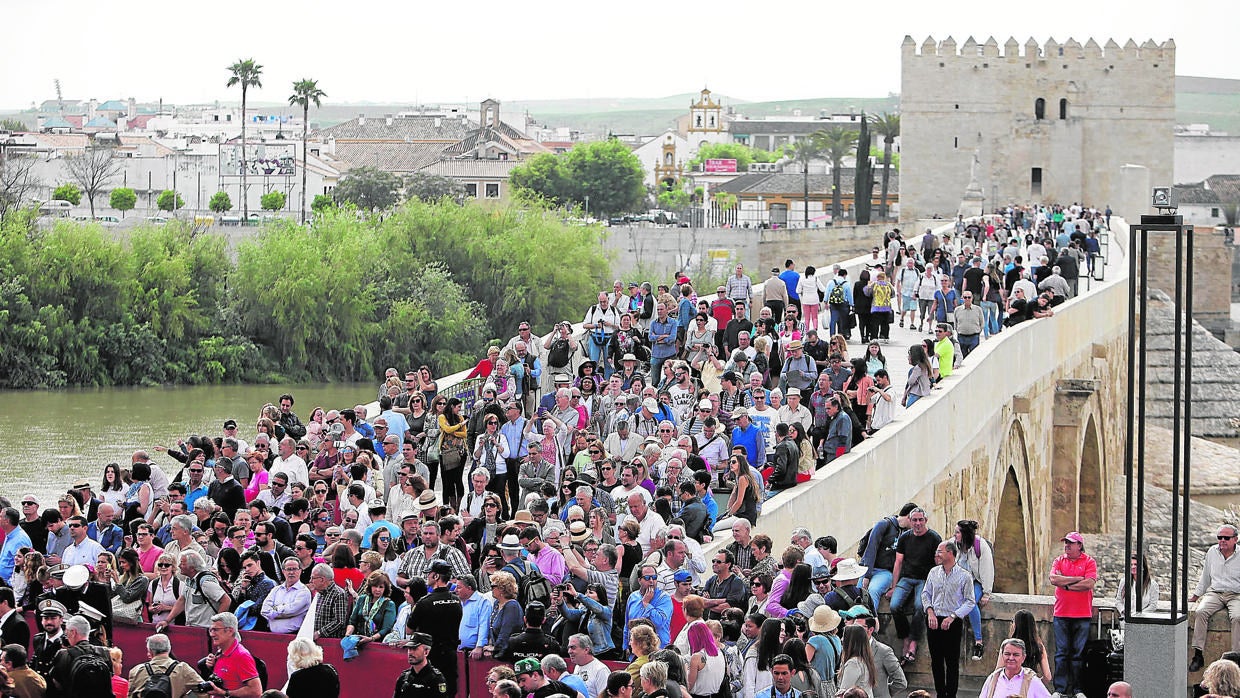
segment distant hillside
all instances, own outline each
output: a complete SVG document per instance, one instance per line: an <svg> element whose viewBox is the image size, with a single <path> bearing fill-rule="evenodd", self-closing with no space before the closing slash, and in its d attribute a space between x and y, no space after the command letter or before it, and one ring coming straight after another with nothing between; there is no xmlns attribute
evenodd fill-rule
<svg viewBox="0 0 1240 698"><path fill-rule="evenodd" d="M1176 120L1178 124L1205 123L1210 125L1211 130L1227 132L1232 135L1240 135L1240 80L1230 79L1176 76Z"/></svg>

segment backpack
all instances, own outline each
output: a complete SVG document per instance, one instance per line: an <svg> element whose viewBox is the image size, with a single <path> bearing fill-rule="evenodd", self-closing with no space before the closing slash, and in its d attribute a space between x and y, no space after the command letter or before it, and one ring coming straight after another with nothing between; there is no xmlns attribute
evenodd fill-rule
<svg viewBox="0 0 1240 698"><path fill-rule="evenodd" d="M847 302L843 283L835 282L828 296L828 303L832 305L846 304Z"/></svg>
<svg viewBox="0 0 1240 698"><path fill-rule="evenodd" d="M149 678L147 682L137 694L138 698L180 698L172 694L172 685L170 677L180 663L174 659L162 674L155 674L149 661L142 665Z"/></svg>
<svg viewBox="0 0 1240 698"><path fill-rule="evenodd" d="M110 698L114 695L112 685L112 664L110 659L106 659L92 648L72 653L77 655L71 665L65 694L81 698Z"/></svg>
<svg viewBox="0 0 1240 698"><path fill-rule="evenodd" d="M874 606L873 600L870 594L866 590L861 590L859 597L853 597L851 593L846 590L843 586L833 589L842 599L848 603L849 607L860 604L877 617L877 610Z"/></svg>
<svg viewBox="0 0 1240 698"><path fill-rule="evenodd" d="M568 365L570 358L570 343L565 339L560 338L552 341L548 356L548 366L559 368Z"/></svg>
<svg viewBox="0 0 1240 698"><path fill-rule="evenodd" d="M882 520L887 523L887 529L879 542L880 546L875 555L874 568L891 569L894 564L894 557L895 545L900 530L897 517L888 516ZM860 538L856 552L856 559L860 561L864 558L873 527Z"/></svg>
<svg viewBox="0 0 1240 698"><path fill-rule="evenodd" d="M524 608L534 601L542 603L547 608L551 608L552 585L536 566L522 560L524 571L517 575L518 589L518 600ZM515 570L515 564L508 567Z"/></svg>
<svg viewBox="0 0 1240 698"><path fill-rule="evenodd" d="M197 574L191 581L193 585L195 593L202 596L205 601L212 610L213 613L217 613L220 610L218 604L212 601L210 597L202 590L202 581L204 577L209 576L216 577L218 583L218 577L212 571L204 571Z"/></svg>

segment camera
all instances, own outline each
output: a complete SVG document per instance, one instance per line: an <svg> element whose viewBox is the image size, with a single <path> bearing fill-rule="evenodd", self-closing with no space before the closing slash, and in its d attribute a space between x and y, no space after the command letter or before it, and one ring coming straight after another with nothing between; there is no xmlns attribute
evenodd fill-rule
<svg viewBox="0 0 1240 698"><path fill-rule="evenodd" d="M223 688L223 680L217 676L213 675L207 680L199 682L191 686L190 691L197 693L206 693L210 691L213 686Z"/></svg>

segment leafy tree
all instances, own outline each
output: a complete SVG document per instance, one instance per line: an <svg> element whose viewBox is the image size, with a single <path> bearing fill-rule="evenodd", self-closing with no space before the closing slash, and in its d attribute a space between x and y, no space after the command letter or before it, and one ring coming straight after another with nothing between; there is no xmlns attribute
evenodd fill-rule
<svg viewBox="0 0 1240 698"><path fill-rule="evenodd" d="M823 154L831 162L832 170L832 220L838 224L841 217L841 177L844 158L853 154L858 136L858 132L841 126L834 126L828 129L820 130L812 134Z"/></svg>
<svg viewBox="0 0 1240 698"><path fill-rule="evenodd" d="M783 155L782 150L768 151L757 149L738 143L703 144L696 155L688 164L688 169L693 170L703 167L706 159L737 159L737 171L741 173L747 172L750 163L777 162Z"/></svg>
<svg viewBox="0 0 1240 698"><path fill-rule="evenodd" d="M164 211L171 212L184 207L184 200L178 193L172 190L164 190L157 198L156 203L158 208Z"/></svg>
<svg viewBox="0 0 1240 698"><path fill-rule="evenodd" d="M228 193L224 191L218 191L210 198L208 206L211 211L218 214L223 214L232 209L232 204L231 199Z"/></svg>
<svg viewBox="0 0 1240 698"><path fill-rule="evenodd" d="M89 201L91 218L95 216L94 200L120 172L123 166L121 160L117 159L112 148L101 146L91 146L82 153L67 157L65 166L72 181L78 185Z"/></svg>
<svg viewBox="0 0 1240 698"><path fill-rule="evenodd" d="M809 138L797 141L791 148L791 155L795 163L800 164L803 174L803 199L804 227L809 229L809 189L808 176L809 162L822 156L821 144L811 134Z"/></svg>
<svg viewBox="0 0 1240 698"><path fill-rule="evenodd" d="M82 194L81 188L72 183L64 183L57 187L52 194L52 200L58 200L67 201L75 206L80 205Z"/></svg>
<svg viewBox="0 0 1240 698"><path fill-rule="evenodd" d="M880 115L876 115L869 117L876 135L883 137L883 161L884 165L882 179L879 216L883 218L888 218L888 209L887 205L890 168L893 163L892 152L894 140L900 135L900 116L896 114L884 113Z"/></svg>
<svg viewBox="0 0 1240 698"><path fill-rule="evenodd" d="M278 190L274 190L265 194L261 198L261 205L264 210L273 211L277 211L283 209L286 203L286 196L284 192Z"/></svg>
<svg viewBox="0 0 1240 698"><path fill-rule="evenodd" d="M308 140L308 112L311 104L318 108L322 98L328 95L317 86L317 81L309 79L303 79L293 83L293 92L288 101L291 106L301 106L303 110L302 161L302 179L300 211L302 225L306 222L307 144Z"/></svg>
<svg viewBox="0 0 1240 698"><path fill-rule="evenodd" d="M263 67L251 59L237 61L228 67L231 74L225 86L230 87L240 85L242 94L241 105L241 177L243 218L248 218L248 194L246 164L246 132L247 110L247 94L250 87L262 88L261 79Z"/></svg>
<svg viewBox="0 0 1240 698"><path fill-rule="evenodd" d="M311 210L316 213L321 213L334 207L334 203L331 196L324 194L317 194L314 198L311 204Z"/></svg>
<svg viewBox="0 0 1240 698"><path fill-rule="evenodd" d="M118 188L112 190L109 199L109 206L114 209L121 211L123 216L127 212L131 210L136 206L137 198L136 192L131 188Z"/></svg>
<svg viewBox="0 0 1240 698"><path fill-rule="evenodd" d="M0 130L5 130L13 132L26 132L28 129L26 124L21 120L14 118L5 118L0 121Z"/></svg>
<svg viewBox="0 0 1240 698"><path fill-rule="evenodd" d="M734 193L728 192L719 192L714 195L715 205L721 210L728 211L736 207L738 202L738 198Z"/></svg>
<svg viewBox="0 0 1240 698"><path fill-rule="evenodd" d="M569 178L571 203L581 205L589 198L588 212L601 218L634 210L641 205L645 197L644 181L645 172L639 160L629 148L616 139L580 144L564 155L564 164Z"/></svg>
<svg viewBox="0 0 1240 698"><path fill-rule="evenodd" d="M691 195L681 187L671 187L673 188L660 187L661 190L657 197L657 201L660 208L672 211L679 211L684 209L690 203Z"/></svg>
<svg viewBox="0 0 1240 698"><path fill-rule="evenodd" d="M398 203L401 181L396 175L370 167L359 167L351 170L342 178L331 194L337 203L350 203L364 211L373 212L386 209Z"/></svg>
<svg viewBox="0 0 1240 698"><path fill-rule="evenodd" d="M569 179L562 157L549 153L542 153L531 158L510 171L510 183L519 191L543 200L554 206L568 204L570 187Z"/></svg>
<svg viewBox="0 0 1240 698"><path fill-rule="evenodd" d="M434 202L444 198L450 199L459 203L466 197L466 191L464 185L458 181L441 176L422 173L414 173L405 177L403 188L406 198L415 198L428 203Z"/></svg>

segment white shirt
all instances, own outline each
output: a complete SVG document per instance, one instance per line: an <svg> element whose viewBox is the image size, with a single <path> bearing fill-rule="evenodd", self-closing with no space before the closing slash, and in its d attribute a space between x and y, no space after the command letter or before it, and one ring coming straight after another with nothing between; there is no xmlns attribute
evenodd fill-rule
<svg viewBox="0 0 1240 698"><path fill-rule="evenodd" d="M604 663L597 658L593 658L588 664L577 666L573 673L584 682L589 692L589 698L598 698L605 693L610 670Z"/></svg>
<svg viewBox="0 0 1240 698"><path fill-rule="evenodd" d="M66 565L85 565L93 569L97 566L99 555L106 551L98 542L88 537L79 544L70 545L61 556L62 563Z"/></svg>
<svg viewBox="0 0 1240 698"><path fill-rule="evenodd" d="M304 459L295 454L286 459L278 457L274 460L270 471L273 475L280 472L285 472L288 477L289 486L297 481L309 486L308 468Z"/></svg>

